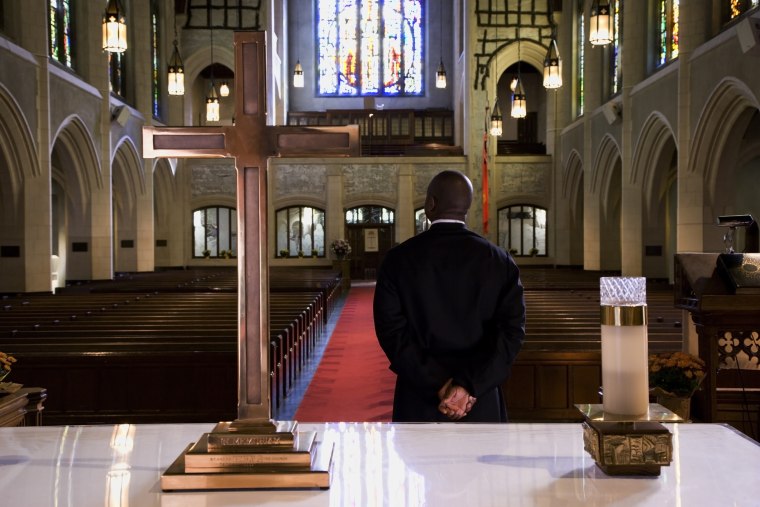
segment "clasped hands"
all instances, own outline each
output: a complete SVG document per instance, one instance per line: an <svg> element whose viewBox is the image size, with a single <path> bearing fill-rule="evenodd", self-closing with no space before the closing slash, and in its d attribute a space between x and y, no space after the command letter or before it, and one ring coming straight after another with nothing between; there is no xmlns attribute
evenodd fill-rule
<svg viewBox="0 0 760 507"><path fill-rule="evenodd" d="M449 379L443 387L438 391L438 395L440 402L438 407L439 411L445 415L450 419L455 421L460 419L467 415L476 401L476 398L470 395L464 387L452 384L452 379Z"/></svg>

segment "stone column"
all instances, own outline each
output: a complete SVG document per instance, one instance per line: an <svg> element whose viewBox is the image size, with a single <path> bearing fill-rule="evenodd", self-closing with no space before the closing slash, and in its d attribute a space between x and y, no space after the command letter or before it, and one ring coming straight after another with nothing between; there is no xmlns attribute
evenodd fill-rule
<svg viewBox="0 0 760 507"><path fill-rule="evenodd" d="M643 181L630 181L633 168L633 150L638 132L633 132L633 117L631 93L634 85L645 79L648 46L647 41L647 32L648 20L646 2L624 2L623 7L623 32L625 36L625 49L622 53L623 80L621 93L622 99L622 108L621 163L622 167L621 222L621 257L622 275L627 276L641 276L643 272Z"/></svg>
<svg viewBox="0 0 760 507"><path fill-rule="evenodd" d="M329 164L327 171L327 183L326 236L325 240L326 256L331 259L333 255L329 247L335 239L345 239L345 217L343 201L343 185L342 166L335 164Z"/></svg>
<svg viewBox="0 0 760 507"><path fill-rule="evenodd" d="M36 119L37 127L36 138L39 144L36 151L40 173L34 176L30 167L26 169L23 184L23 241L21 251L24 269L23 287L18 290L48 292L52 290L51 279L51 257L52 253L51 238L51 148L49 60L47 18L46 3L31 2L20 11L21 22L23 26L19 31L21 38L21 45L33 54L37 64L37 76Z"/></svg>
<svg viewBox="0 0 760 507"><path fill-rule="evenodd" d="M413 167L409 164L399 164L395 226L395 236L394 240L399 243L415 235L414 220L414 208L413 201L414 197L413 176L414 172Z"/></svg>

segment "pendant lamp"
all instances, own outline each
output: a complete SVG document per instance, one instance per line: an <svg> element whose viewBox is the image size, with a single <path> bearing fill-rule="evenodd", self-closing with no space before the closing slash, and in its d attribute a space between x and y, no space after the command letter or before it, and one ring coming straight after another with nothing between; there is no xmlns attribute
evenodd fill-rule
<svg viewBox="0 0 760 507"><path fill-rule="evenodd" d="M127 28L124 15L124 11L119 0L109 0L102 21L102 41L103 49L109 52L118 53L124 52L127 48Z"/></svg>

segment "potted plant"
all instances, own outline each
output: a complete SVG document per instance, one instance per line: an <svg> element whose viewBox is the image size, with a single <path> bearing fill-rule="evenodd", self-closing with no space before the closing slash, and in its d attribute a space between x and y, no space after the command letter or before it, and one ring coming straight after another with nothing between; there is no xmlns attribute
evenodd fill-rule
<svg viewBox="0 0 760 507"><path fill-rule="evenodd" d="M509 250L508 250L510 255L515 256L517 255L518 251L516 248L509 248Z"/></svg>
<svg viewBox="0 0 760 507"><path fill-rule="evenodd" d="M691 354L683 352L667 352L649 355L649 385L651 393L656 396L657 402L674 412L684 420L688 420L690 408L690 399L699 387L705 376L705 361Z"/></svg>
<svg viewBox="0 0 760 507"><path fill-rule="evenodd" d="M319 252L318 251L317 249L312 249L311 256L314 258L318 257Z"/></svg>
<svg viewBox="0 0 760 507"><path fill-rule="evenodd" d="M538 249L536 248L531 248L529 252L529 254L533 257L537 256L538 254Z"/></svg>
<svg viewBox="0 0 760 507"><path fill-rule="evenodd" d="M289 256L289 251L286 249L281 249L279 252L279 256L284 258Z"/></svg>
<svg viewBox="0 0 760 507"><path fill-rule="evenodd" d="M204 258L210 258L210 253L211 253L209 249L204 249L202 253Z"/></svg>
<svg viewBox="0 0 760 507"><path fill-rule="evenodd" d="M15 357L3 352L0 352L0 382L10 373L11 369L11 365L15 363L16 361Z"/></svg>
<svg viewBox="0 0 760 507"><path fill-rule="evenodd" d="M331 247L332 251L339 260L346 259L350 254L352 250L350 245L348 241L344 239L337 239L332 242Z"/></svg>

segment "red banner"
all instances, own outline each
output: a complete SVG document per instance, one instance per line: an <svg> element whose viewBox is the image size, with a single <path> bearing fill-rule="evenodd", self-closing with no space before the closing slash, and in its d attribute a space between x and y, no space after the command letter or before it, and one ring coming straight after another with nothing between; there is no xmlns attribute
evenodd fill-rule
<svg viewBox="0 0 760 507"><path fill-rule="evenodd" d="M483 227L483 234L487 236L489 228L489 194L488 171L488 132L485 130L483 138L482 167L482 205Z"/></svg>

